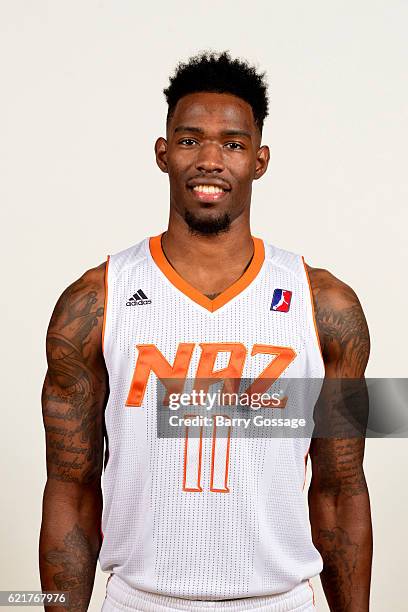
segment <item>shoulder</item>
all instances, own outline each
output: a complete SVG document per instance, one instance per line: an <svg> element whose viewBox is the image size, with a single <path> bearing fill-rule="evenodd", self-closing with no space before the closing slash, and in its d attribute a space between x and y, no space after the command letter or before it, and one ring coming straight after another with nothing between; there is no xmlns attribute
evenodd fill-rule
<svg viewBox="0 0 408 612"><path fill-rule="evenodd" d="M105 303L105 276L107 261L87 270L78 278L64 289L57 300L51 316L47 332L47 355L51 352L55 354L55 349L58 345L58 353L64 344L64 355L69 345L74 346L79 350L86 349L86 353L91 347L96 351L100 351Z"/></svg>
<svg viewBox="0 0 408 612"><path fill-rule="evenodd" d="M65 288L58 298L51 321L60 314L60 309L74 303L79 299L88 298L91 303L104 303L105 283L105 277L107 261L87 270L78 278Z"/></svg>
<svg viewBox="0 0 408 612"><path fill-rule="evenodd" d="M327 270L320 268L313 268L307 264L305 264L310 281L312 291L315 301L320 308L324 307L328 307L335 310L347 307L360 305L359 299L353 289L348 285L336 277Z"/></svg>
<svg viewBox="0 0 408 612"><path fill-rule="evenodd" d="M309 276L314 304L316 323L323 351L323 355L326 363L338 363L339 371L343 376L360 376L364 371L369 356L370 344L368 327L362 307L358 297L352 288L325 269L309 267L306 263L306 268Z"/></svg>

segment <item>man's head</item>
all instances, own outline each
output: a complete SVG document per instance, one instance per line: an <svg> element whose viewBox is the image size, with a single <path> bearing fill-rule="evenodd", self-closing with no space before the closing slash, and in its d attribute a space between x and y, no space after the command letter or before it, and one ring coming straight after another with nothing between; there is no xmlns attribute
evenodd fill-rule
<svg viewBox="0 0 408 612"><path fill-rule="evenodd" d="M227 51L220 54L205 52L192 58L185 64L179 64L168 88L164 90L168 105L166 129L166 139L158 138L155 146L157 163L161 169L169 174L171 212L182 217L192 232L204 235L213 235L229 229L231 223L238 217L249 212L253 179L259 179L266 171L269 159L269 148L261 145L263 122L268 113L267 87L264 81L264 74L257 74L254 68L243 61L231 59Z"/></svg>

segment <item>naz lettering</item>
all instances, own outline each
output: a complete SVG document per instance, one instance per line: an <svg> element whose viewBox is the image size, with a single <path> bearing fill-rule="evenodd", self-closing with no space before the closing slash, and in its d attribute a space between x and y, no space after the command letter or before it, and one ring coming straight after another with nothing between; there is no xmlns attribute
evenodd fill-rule
<svg viewBox="0 0 408 612"><path fill-rule="evenodd" d="M168 393L182 393L184 388L192 356L196 343L179 343L177 351L172 366L154 344L144 344L136 345L138 356L125 406L139 407L142 405L150 374L155 374L163 383ZM224 391L237 392L247 357L247 349L243 343L200 343L201 354L196 371L194 388L207 391L210 385L219 380L224 380ZM271 355L271 361L244 392L249 395L266 392L275 381L297 356L293 348L259 344L254 344L251 352L250 357L260 354L266 354ZM218 354L225 352L230 353L229 363L224 369L215 370L214 368Z"/></svg>

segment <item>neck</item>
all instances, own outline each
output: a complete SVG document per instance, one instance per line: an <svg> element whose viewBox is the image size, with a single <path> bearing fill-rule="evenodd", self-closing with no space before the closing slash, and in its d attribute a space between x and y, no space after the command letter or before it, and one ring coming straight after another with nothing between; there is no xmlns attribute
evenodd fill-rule
<svg viewBox="0 0 408 612"><path fill-rule="evenodd" d="M162 246L167 258L177 269L177 263L185 262L193 269L203 269L217 271L231 267L244 269L253 254L253 242L248 220L238 219L233 221L228 231L215 235L193 235L184 220L170 217L169 226L162 238Z"/></svg>
<svg viewBox="0 0 408 612"><path fill-rule="evenodd" d="M251 234L249 224L237 219L231 223L229 230L214 236L204 236L191 234L186 222L170 222L167 230L162 237L162 248L166 258L179 275L211 299L224 290L234 282L242 275L249 264L254 252L254 245Z"/></svg>

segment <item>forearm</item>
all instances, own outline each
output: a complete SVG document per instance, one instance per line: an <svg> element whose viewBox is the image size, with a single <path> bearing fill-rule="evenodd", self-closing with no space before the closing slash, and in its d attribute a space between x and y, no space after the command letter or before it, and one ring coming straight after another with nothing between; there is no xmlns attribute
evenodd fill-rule
<svg viewBox="0 0 408 612"><path fill-rule="evenodd" d="M61 483L49 480L45 488L43 502L43 512L39 548L39 561L42 591L65 591L69 593L69 601L67 607L59 606L47 607L47 611L54 612L67 609L71 612L87 611L94 583L96 565L101 544L100 524L102 507L102 495L100 487L80 486L74 483Z"/></svg>
<svg viewBox="0 0 408 612"><path fill-rule="evenodd" d="M332 612L367 612L369 608L369 601L372 555L372 533L369 496L366 488L357 495L342 494L330 495L309 491L309 506L313 540L323 559L324 566L320 576L325 594L329 605Z"/></svg>

